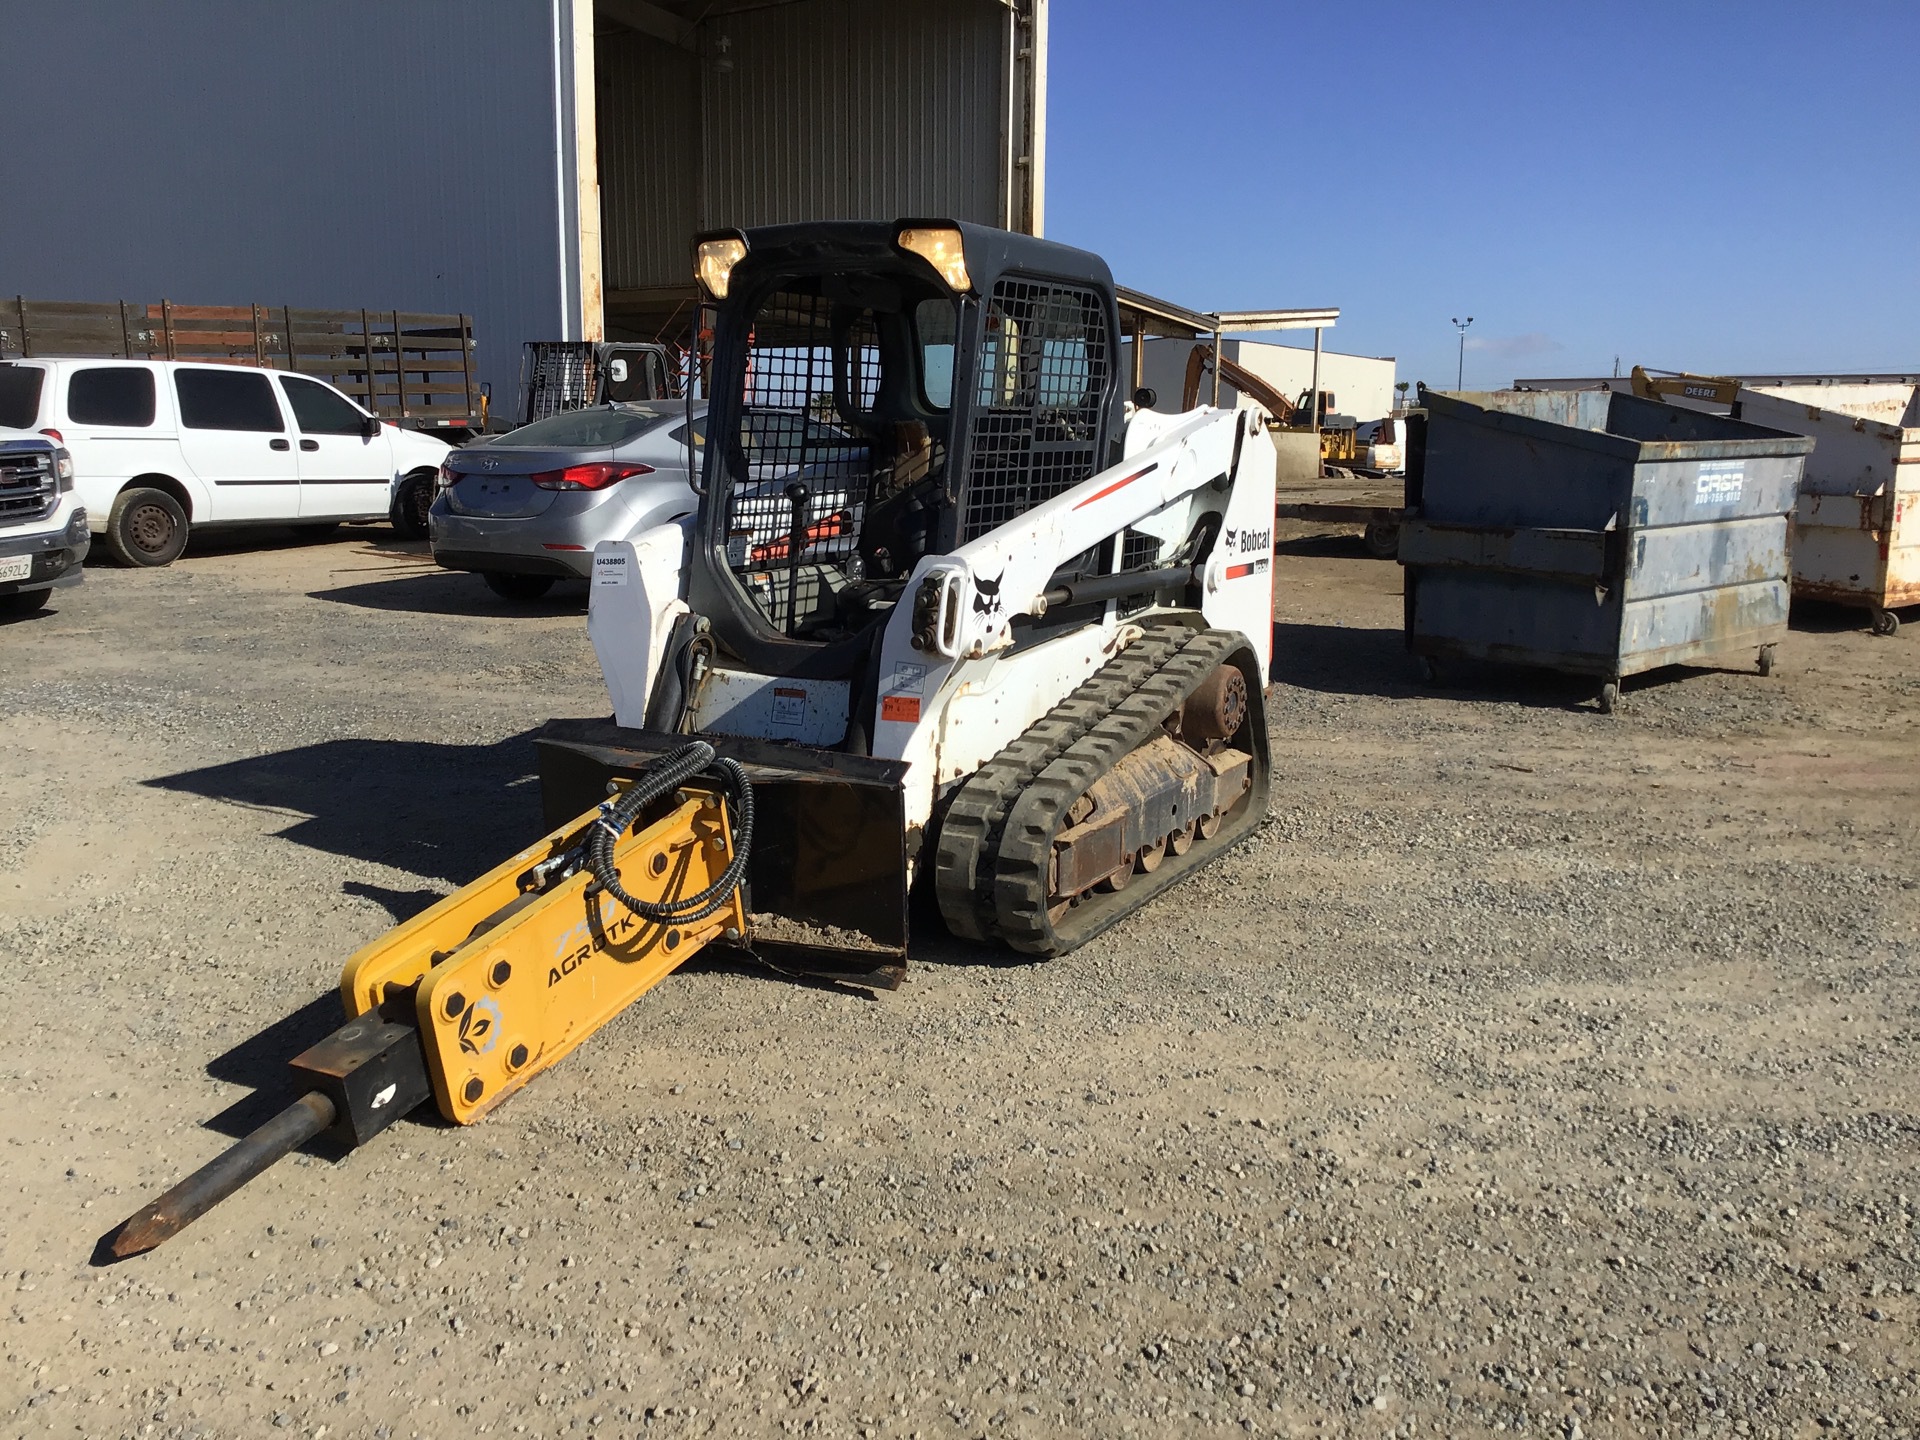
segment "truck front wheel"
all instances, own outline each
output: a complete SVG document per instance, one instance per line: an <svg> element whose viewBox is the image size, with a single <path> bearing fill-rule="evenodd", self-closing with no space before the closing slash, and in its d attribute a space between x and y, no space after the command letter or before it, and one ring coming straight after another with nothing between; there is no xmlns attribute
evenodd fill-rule
<svg viewBox="0 0 1920 1440"><path fill-rule="evenodd" d="M189 533L185 511L173 496L156 488L130 487L120 492L112 506L104 534L109 550L126 566L156 567L171 564L183 552Z"/></svg>

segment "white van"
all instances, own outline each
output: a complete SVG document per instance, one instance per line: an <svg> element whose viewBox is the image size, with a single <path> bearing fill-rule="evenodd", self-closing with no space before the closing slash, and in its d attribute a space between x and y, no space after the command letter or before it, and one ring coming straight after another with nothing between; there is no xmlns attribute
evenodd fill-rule
<svg viewBox="0 0 1920 1440"><path fill-rule="evenodd" d="M159 567L179 557L191 526L273 523L322 524L389 517L402 483L433 475L450 448L445 442L377 420L333 387L311 377L241 365L138 360L38 358L0 362L0 426L38 430L62 443L74 458L76 495L111 552L126 564Z"/></svg>

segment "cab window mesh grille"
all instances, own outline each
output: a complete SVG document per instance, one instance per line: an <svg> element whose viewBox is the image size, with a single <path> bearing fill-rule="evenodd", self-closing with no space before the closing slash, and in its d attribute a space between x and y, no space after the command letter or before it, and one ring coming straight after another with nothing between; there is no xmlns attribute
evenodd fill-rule
<svg viewBox="0 0 1920 1440"><path fill-rule="evenodd" d="M996 283L987 305L969 447L961 543L971 541L1083 481L1098 469L1104 401L1109 383L1106 311L1095 292L1048 282L1004 278Z"/></svg>
<svg viewBox="0 0 1920 1440"><path fill-rule="evenodd" d="M842 399L863 414L871 408L880 388L880 346L871 315L794 289L772 293L758 309L749 343L740 426L728 443L727 559L730 566L771 626L791 635L831 617L835 591L859 571L858 543L871 483L873 460L870 442L840 421ZM806 487L798 508L789 486Z"/></svg>

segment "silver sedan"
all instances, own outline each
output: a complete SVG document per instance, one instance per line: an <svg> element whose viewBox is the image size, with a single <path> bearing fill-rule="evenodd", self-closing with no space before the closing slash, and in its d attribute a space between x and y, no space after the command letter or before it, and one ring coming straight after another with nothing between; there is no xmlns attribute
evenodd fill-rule
<svg viewBox="0 0 1920 1440"><path fill-rule="evenodd" d="M604 405L555 415L452 452L442 466L439 492L428 514L434 560L444 568L478 572L496 595L515 600L535 600L559 579L590 578L594 545L603 540L617 540L696 511L698 500L688 478L688 407L681 401L667 400ZM703 437L705 404L693 403L695 464Z"/></svg>

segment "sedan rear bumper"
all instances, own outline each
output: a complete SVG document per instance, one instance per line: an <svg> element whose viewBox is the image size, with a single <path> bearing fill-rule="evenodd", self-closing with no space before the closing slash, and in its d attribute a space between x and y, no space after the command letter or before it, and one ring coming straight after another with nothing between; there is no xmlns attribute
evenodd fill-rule
<svg viewBox="0 0 1920 1440"><path fill-rule="evenodd" d="M499 552L444 550L436 546L432 556L439 566L450 570L525 575L548 576L565 579L586 578L586 572L590 570L591 558L589 553L585 567L571 564L567 560L553 556L532 556L503 551Z"/></svg>
<svg viewBox="0 0 1920 1440"><path fill-rule="evenodd" d="M583 578L591 576L592 546L598 533L625 512L617 511L611 516L597 514L599 506L578 515L541 517L537 519L476 517L448 513L443 504L437 504L429 515L430 536L435 562L448 569Z"/></svg>

